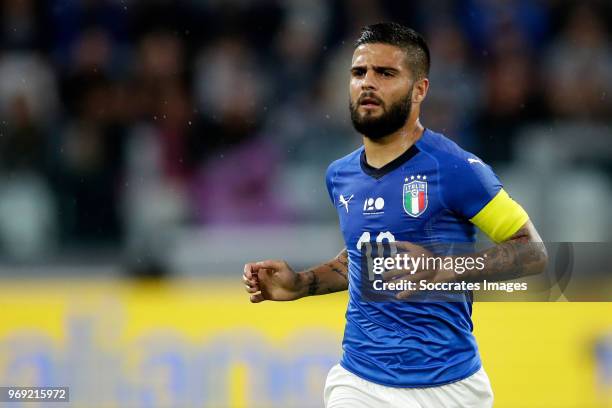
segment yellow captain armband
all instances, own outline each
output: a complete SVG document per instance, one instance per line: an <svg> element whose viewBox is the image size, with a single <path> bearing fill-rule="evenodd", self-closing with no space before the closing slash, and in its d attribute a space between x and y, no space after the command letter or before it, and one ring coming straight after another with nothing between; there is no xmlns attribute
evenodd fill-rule
<svg viewBox="0 0 612 408"><path fill-rule="evenodd" d="M470 220L475 225L487 235L491 239L497 243L505 241L513 235L526 223L529 218L525 210L508 195L502 188L495 197Z"/></svg>

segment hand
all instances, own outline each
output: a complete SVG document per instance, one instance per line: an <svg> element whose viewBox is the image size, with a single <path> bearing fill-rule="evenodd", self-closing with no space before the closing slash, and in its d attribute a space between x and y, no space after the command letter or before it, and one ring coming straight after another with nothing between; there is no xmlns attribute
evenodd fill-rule
<svg viewBox="0 0 612 408"><path fill-rule="evenodd" d="M408 242L396 242L395 245L400 255L406 254L413 258L422 258L416 269L407 269L391 270L383 273L382 277L384 281L392 281L396 282L403 281L409 281L417 283L421 280L425 280L429 283L451 282L456 280L456 276L453 270L444 269L444 262L432 262L437 258L430 251L418 245ZM397 299L406 299L418 292L418 290L408 290L400 292L396 296ZM427 266L427 260L432 263ZM440 269L434 266L442 266Z"/></svg>
<svg viewBox="0 0 612 408"><path fill-rule="evenodd" d="M244 268L243 281L246 287L246 291L251 294L250 299L251 303L258 303L265 300L284 301L294 300L300 298L300 286L301 280L299 274L293 271L285 261L279 260L267 260L254 263L247 263Z"/></svg>

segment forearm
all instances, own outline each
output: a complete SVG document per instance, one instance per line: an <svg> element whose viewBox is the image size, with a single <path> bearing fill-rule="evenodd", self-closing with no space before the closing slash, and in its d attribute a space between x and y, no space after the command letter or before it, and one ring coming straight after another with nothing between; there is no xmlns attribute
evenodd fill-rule
<svg viewBox="0 0 612 408"><path fill-rule="evenodd" d="M299 297L327 294L349 289L348 288L348 254L345 248L333 259L323 264L298 273L296 277Z"/></svg>
<svg viewBox="0 0 612 408"><path fill-rule="evenodd" d="M474 255L476 257L482 257L485 267L481 269L473 269L464 274L467 276L461 276L460 279L468 281L480 281L484 280L493 281L497 281L510 280L531 275L539 274L545 270L548 258L546 249L539 236L533 227L530 222L522 228L509 240Z"/></svg>

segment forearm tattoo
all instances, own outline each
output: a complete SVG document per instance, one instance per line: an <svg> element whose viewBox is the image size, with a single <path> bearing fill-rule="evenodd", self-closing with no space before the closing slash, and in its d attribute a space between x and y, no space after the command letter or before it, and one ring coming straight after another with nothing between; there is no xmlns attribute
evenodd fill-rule
<svg viewBox="0 0 612 408"><path fill-rule="evenodd" d="M336 258L336 259L328 264L332 271L339 275L343 278L344 282L348 283L348 254L345 248Z"/></svg>
<svg viewBox="0 0 612 408"><path fill-rule="evenodd" d="M319 279L317 275L314 270L309 270L307 273L309 274L308 295L312 296L313 295L317 294L319 290Z"/></svg>
<svg viewBox="0 0 612 408"><path fill-rule="evenodd" d="M310 269L305 272L305 276L307 284L307 292L309 296L323 294L332 293L348 289L348 255L346 249L331 261L323 264L315 268Z"/></svg>
<svg viewBox="0 0 612 408"><path fill-rule="evenodd" d="M541 272L546 263L547 255L544 243L531 241L529 237L529 231L525 228L521 228L510 240L495 246L483 252L486 257L486 268L479 273L481 278L487 279L504 280L513 279Z"/></svg>

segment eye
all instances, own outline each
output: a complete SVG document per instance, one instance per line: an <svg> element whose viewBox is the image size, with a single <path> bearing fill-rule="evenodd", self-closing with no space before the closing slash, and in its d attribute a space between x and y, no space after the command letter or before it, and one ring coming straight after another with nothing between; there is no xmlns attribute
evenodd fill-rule
<svg viewBox="0 0 612 408"><path fill-rule="evenodd" d="M361 68L355 68L351 70L352 75L356 77L359 77L364 75L365 73L365 69Z"/></svg>
<svg viewBox="0 0 612 408"><path fill-rule="evenodd" d="M390 71L386 70L385 70L383 71L382 71L381 75L384 77L391 77L395 75Z"/></svg>

